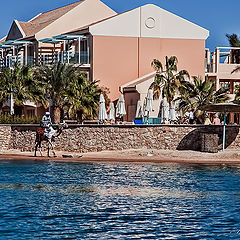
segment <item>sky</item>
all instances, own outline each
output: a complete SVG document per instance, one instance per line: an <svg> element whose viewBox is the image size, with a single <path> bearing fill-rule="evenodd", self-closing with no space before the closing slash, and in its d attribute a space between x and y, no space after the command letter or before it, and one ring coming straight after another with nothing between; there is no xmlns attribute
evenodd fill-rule
<svg viewBox="0 0 240 240"><path fill-rule="evenodd" d="M206 46L212 50L218 46L229 46L227 39L225 35L235 33L239 35L240 33L240 13L239 15L240 4L240 0L231 0L229 6L225 3L229 2L225 0L101 0L118 13L133 9L142 5L151 3L160 6L160 7L186 19L203 27L210 31L210 36L206 42ZM16 0L6 1L0 0L0 7L1 11L0 18L0 38L4 37L7 34L14 19L21 21L27 21L41 12L43 12L75 2L77 0Z"/></svg>

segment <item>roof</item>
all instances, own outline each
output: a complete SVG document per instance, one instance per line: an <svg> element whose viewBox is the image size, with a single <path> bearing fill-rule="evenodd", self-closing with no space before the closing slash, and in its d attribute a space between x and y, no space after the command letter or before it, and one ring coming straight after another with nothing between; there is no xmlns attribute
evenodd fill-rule
<svg viewBox="0 0 240 240"><path fill-rule="evenodd" d="M146 81L155 77L156 73L155 71L153 72L152 72L141 77L125 84L120 87L120 91L123 92L123 89L128 88L136 88L137 86L138 85Z"/></svg>
<svg viewBox="0 0 240 240"><path fill-rule="evenodd" d="M74 30L67 33L76 33L80 32L84 30L88 30L92 35L97 36L110 36L133 37L144 37L157 38L180 39L202 39L206 40L209 35L209 31L185 19L180 17L157 6L153 4L147 4L140 7L118 14L109 17Z"/></svg>
<svg viewBox="0 0 240 240"><path fill-rule="evenodd" d="M84 0L82 1L78 1L74 3L58 8L53 10L38 14L38 15L29 21L27 22L22 21L18 21L19 24L26 36L30 36L34 35L56 20L83 2Z"/></svg>
<svg viewBox="0 0 240 240"><path fill-rule="evenodd" d="M4 36L1 40L0 38L0 43L4 42L5 41L6 41L7 36Z"/></svg>
<svg viewBox="0 0 240 240"><path fill-rule="evenodd" d="M128 12L132 11L133 10L129 10L121 13L117 13L114 15L100 20L84 26L70 31L71 32L67 32L66 34L70 34L73 33L87 29L91 26L93 26L97 24L105 21L120 15L123 14L127 13Z"/></svg>
<svg viewBox="0 0 240 240"><path fill-rule="evenodd" d="M140 7L124 13L115 16L110 19L101 22L93 25L89 27L89 31L92 35L97 36L109 36L132 37L143 37L154 38L177 39L197 39L206 40L209 35L209 31L189 21L170 12L163 9L156 5L152 4L147 4Z"/></svg>

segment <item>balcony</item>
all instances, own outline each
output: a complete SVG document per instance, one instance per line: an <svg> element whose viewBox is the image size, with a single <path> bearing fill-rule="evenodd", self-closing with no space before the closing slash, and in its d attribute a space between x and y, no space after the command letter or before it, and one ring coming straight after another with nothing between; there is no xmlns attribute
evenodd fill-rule
<svg viewBox="0 0 240 240"><path fill-rule="evenodd" d="M205 70L206 74L209 74L217 76L221 78L230 78L234 79L235 78L239 79L240 72L234 72L235 69L240 66L240 48L226 47L218 47L214 52L210 52L209 49L206 49L205 60Z"/></svg>
<svg viewBox="0 0 240 240"><path fill-rule="evenodd" d="M53 63L60 62L70 64L88 65L89 63L89 55L87 51L84 51L80 52L80 56L79 57L79 52L75 52L66 51L62 52L52 54L48 54L40 55L38 61L39 64L42 65L55 64Z"/></svg>
<svg viewBox="0 0 240 240"><path fill-rule="evenodd" d="M25 64L30 65L34 65L35 63L35 58L31 56L28 56L27 58L27 62L25 62L25 57L19 56L7 56L0 59L0 68L10 68L14 67L15 64L19 65L23 65Z"/></svg>
<svg viewBox="0 0 240 240"><path fill-rule="evenodd" d="M88 37L81 35L61 35L54 37L40 40L38 43L34 42L26 41L10 40L0 44L0 68L12 68L15 64L24 65L24 64L31 65L37 64L40 65L46 65L53 64L57 62L60 62L68 64L73 64L84 67L89 67L90 60L89 55L90 57L89 41Z"/></svg>
<svg viewBox="0 0 240 240"><path fill-rule="evenodd" d="M70 64L76 64L82 66L89 66L90 60L89 58L90 54L89 42L89 38L83 35L61 35L53 37L40 40L39 56L38 59L39 64L53 64L60 61L60 62Z"/></svg>

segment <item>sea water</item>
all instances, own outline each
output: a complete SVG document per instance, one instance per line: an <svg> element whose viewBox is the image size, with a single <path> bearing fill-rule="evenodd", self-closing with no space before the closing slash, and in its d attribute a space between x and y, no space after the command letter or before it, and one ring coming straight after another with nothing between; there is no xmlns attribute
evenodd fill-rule
<svg viewBox="0 0 240 240"><path fill-rule="evenodd" d="M73 163L15 162L1 161L0 166L0 239L6 240L11 239L99 239L222 239L240 239L240 168L236 166L212 166L142 163Z"/></svg>

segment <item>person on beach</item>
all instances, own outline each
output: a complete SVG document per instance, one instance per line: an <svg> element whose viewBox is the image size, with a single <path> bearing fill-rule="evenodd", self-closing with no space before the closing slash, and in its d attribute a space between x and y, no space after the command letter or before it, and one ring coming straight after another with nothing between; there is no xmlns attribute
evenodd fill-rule
<svg viewBox="0 0 240 240"><path fill-rule="evenodd" d="M41 125L41 126L44 130L44 135L48 138L52 138L53 134L54 136L55 131L52 126L52 120L51 122L50 112L46 112L42 118Z"/></svg>
<svg viewBox="0 0 240 240"><path fill-rule="evenodd" d="M210 119L208 118L210 117L207 117L204 122L204 125L211 125L212 124Z"/></svg>
<svg viewBox="0 0 240 240"><path fill-rule="evenodd" d="M189 124L193 124L194 123L195 115L194 117L195 113L194 115L194 109L192 109L189 114Z"/></svg>
<svg viewBox="0 0 240 240"><path fill-rule="evenodd" d="M221 125L221 122L217 114L215 114L214 117L213 121L213 125Z"/></svg>

